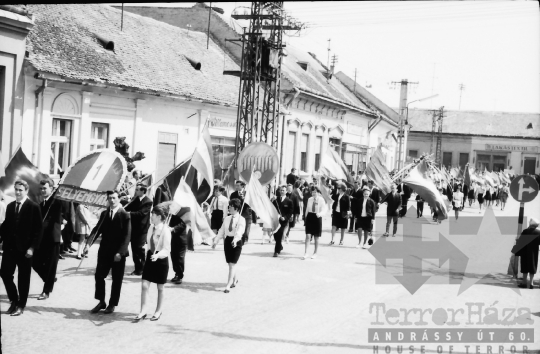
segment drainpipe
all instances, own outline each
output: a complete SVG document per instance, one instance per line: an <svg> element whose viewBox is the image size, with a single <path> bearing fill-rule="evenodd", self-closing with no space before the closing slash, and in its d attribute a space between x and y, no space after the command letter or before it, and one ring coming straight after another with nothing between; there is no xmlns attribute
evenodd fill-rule
<svg viewBox="0 0 540 354"><path fill-rule="evenodd" d="M278 181L280 185L282 183L283 165L284 146L285 134L285 129L286 119L285 114L279 114L283 116L282 125L282 133L280 157L279 176ZM293 88L295 92L287 103L284 105L286 109L288 109L292 103L298 96L301 92L295 87L293 87ZM277 185L276 188L278 187Z"/></svg>
<svg viewBox="0 0 540 354"><path fill-rule="evenodd" d="M33 135L32 158L32 163L35 165L39 164L37 162L39 147L38 149L39 139L39 129L41 121L40 117L41 117L38 110L39 106L39 96L47 87L48 83L47 79L42 79L42 85L35 92L35 100L34 123Z"/></svg>

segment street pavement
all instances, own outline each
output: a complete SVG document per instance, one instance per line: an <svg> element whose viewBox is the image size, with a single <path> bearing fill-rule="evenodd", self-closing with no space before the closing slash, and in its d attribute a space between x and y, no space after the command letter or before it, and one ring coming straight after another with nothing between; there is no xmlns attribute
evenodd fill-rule
<svg viewBox="0 0 540 354"><path fill-rule="evenodd" d="M94 274L98 246L94 246L79 270L75 271L79 261L72 257L59 261L57 282L51 297L44 301L36 300L43 286L40 278L33 272L29 300L24 315L15 318L4 314L9 304L2 284L0 299L2 314L2 344L4 353L131 353L360 353L374 353L374 344L368 341L368 328L430 328L449 329L451 325L434 323L429 311L441 307L445 309L465 309L465 315L461 315L457 328L533 328L535 342L526 344L530 352L540 349L540 289L517 291L502 274L495 276L500 282L474 285L458 296L459 284L426 283L413 295L396 281L392 284L376 284L375 266L377 262L368 250L355 248L357 240L356 234L346 233L344 246L330 246L330 218L326 216L318 259L302 260L304 235L302 222L291 231L290 240L279 258L272 258L274 244L261 244L262 230L257 226L252 227L250 242L244 246L238 266L239 285L228 294L223 293L228 271L224 258L222 242L215 250L202 245L186 256L186 274L182 285L166 284L164 311L160 321L132 323L140 308L140 277L125 275L120 303L113 315L88 313L98 303L94 298ZM471 323L467 325L467 303L480 303L498 310L500 320L504 308L529 308L532 324L510 326L478 324L473 313ZM382 315L377 319L373 303L384 304L386 308L427 310L425 325L394 325ZM488 353L487 345L461 344L456 341L451 353ZM518 216L519 204L510 198L505 212L494 207L495 216ZM540 197L525 206L525 215L538 217L540 213ZM420 353L422 344L426 353L437 353L437 343L414 343L413 352ZM461 213L462 217L479 215L477 204ZM157 290L152 286L149 315L153 313ZM511 344L502 342L504 353L511 353ZM133 270L132 259L128 258L126 275ZM391 344L387 352L396 353L397 344ZM450 211L450 219L443 221L443 226L455 221ZM443 343L442 352L449 353L449 343ZM522 344L515 344L517 353L523 352ZM384 230L377 226L376 240ZM405 218L416 218L416 214L410 211ZM377 353L384 353L385 349L381 343ZM110 278L107 279L107 295L110 290ZM401 229L395 239L403 239ZM500 259L501 264L507 264L509 259ZM409 353L409 343L402 349ZM384 206L378 214L385 215ZM494 343L493 353L499 352ZM430 215L426 204L425 215Z"/></svg>

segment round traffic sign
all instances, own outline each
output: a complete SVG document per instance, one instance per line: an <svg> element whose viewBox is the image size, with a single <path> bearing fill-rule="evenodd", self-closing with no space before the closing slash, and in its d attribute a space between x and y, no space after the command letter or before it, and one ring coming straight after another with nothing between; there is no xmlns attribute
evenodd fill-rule
<svg viewBox="0 0 540 354"><path fill-rule="evenodd" d="M533 176L527 175L520 175L515 177L511 183L510 188L510 193L514 199L521 203L526 203L531 201L535 199L538 194L539 188L538 184Z"/></svg>
<svg viewBox="0 0 540 354"><path fill-rule="evenodd" d="M263 142L255 142L246 146L240 154L237 161L238 172L242 180L248 182L250 181L252 168L254 172L258 178L260 183L264 186L268 184L272 181L279 170L279 160L276 150L269 145Z"/></svg>

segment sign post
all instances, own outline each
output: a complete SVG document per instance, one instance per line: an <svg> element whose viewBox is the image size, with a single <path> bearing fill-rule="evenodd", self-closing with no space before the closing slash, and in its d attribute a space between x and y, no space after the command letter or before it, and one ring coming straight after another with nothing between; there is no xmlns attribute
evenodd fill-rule
<svg viewBox="0 0 540 354"><path fill-rule="evenodd" d="M526 175L519 175L514 178L510 186L510 193L513 198L520 203L520 207L518 221L518 228L516 240L516 244L522 232L523 228L524 204L535 199L538 194L539 188L538 184L532 176ZM512 271L513 278L517 278L518 274L518 262L519 258L512 254L510 262L509 271Z"/></svg>

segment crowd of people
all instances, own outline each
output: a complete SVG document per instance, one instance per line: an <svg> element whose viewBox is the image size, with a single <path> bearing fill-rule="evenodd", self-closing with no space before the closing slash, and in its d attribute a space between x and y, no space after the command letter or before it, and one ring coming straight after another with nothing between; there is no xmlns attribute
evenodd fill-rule
<svg viewBox="0 0 540 354"><path fill-rule="evenodd" d="M88 256L89 238L100 241L95 272L95 298L99 302L90 312L112 313L119 304L127 257L132 256L134 269L129 276L141 276L141 307L135 323L147 317L148 293L152 283L157 285L157 305L150 320L158 321L163 311L164 285L168 281L169 259L175 274L170 283L181 284L184 276L186 252L192 243L191 231L180 215L171 213L171 196L163 189L158 188L151 199L138 171L134 171L121 190L107 192L108 208L99 210L81 204L65 202L54 198L54 182L47 176L40 182L42 201L38 205L27 197L29 185L21 179L15 182L15 200L4 207L0 229L3 252L0 272L11 304L7 312L12 316L21 316L27 303L32 268L43 281L43 288L38 300L46 300L53 293L58 262L66 253L74 253L79 261ZM279 186L271 200L279 216L279 228L274 230L264 223L262 243L275 241L273 257L279 257L288 241L290 231L302 222L305 234L304 260L317 258L323 229L323 217L331 210L331 234L330 246L335 245L335 232L340 232L339 245L343 245L345 232L355 232L359 238L356 248L366 248L373 243L374 221L381 204L386 204L386 228L383 237L396 236L399 218L406 217L408 202L415 199L417 206L417 218L423 217L424 200L408 186L397 179L391 187L391 192L385 195L375 185L373 181L355 176L352 182L315 178L310 181L298 177L294 168L286 178L286 184ZM215 248L223 238L225 259L230 269L224 293L228 293L239 284L236 268L243 248L248 241L252 224L257 222L257 215L245 201L246 196L245 183L236 180L234 192L229 195L220 180L215 180L212 196L202 205L215 236L202 243ZM461 179L454 179L443 188L440 184L437 189L449 207L453 207L456 222L462 209L478 201L480 211L484 204L505 207L509 192L505 183L495 188L474 183L469 190ZM535 241L521 251L527 273L536 274L539 240ZM105 279L110 272L112 276L112 285L108 302L106 298ZM432 208L433 221L440 223L436 209ZM18 268L18 288L13 280ZM536 237L540 239L537 231L526 231ZM72 242L78 242L77 250L71 247ZM525 280L525 285L530 287L531 281ZM313 242L313 253L308 253Z"/></svg>

